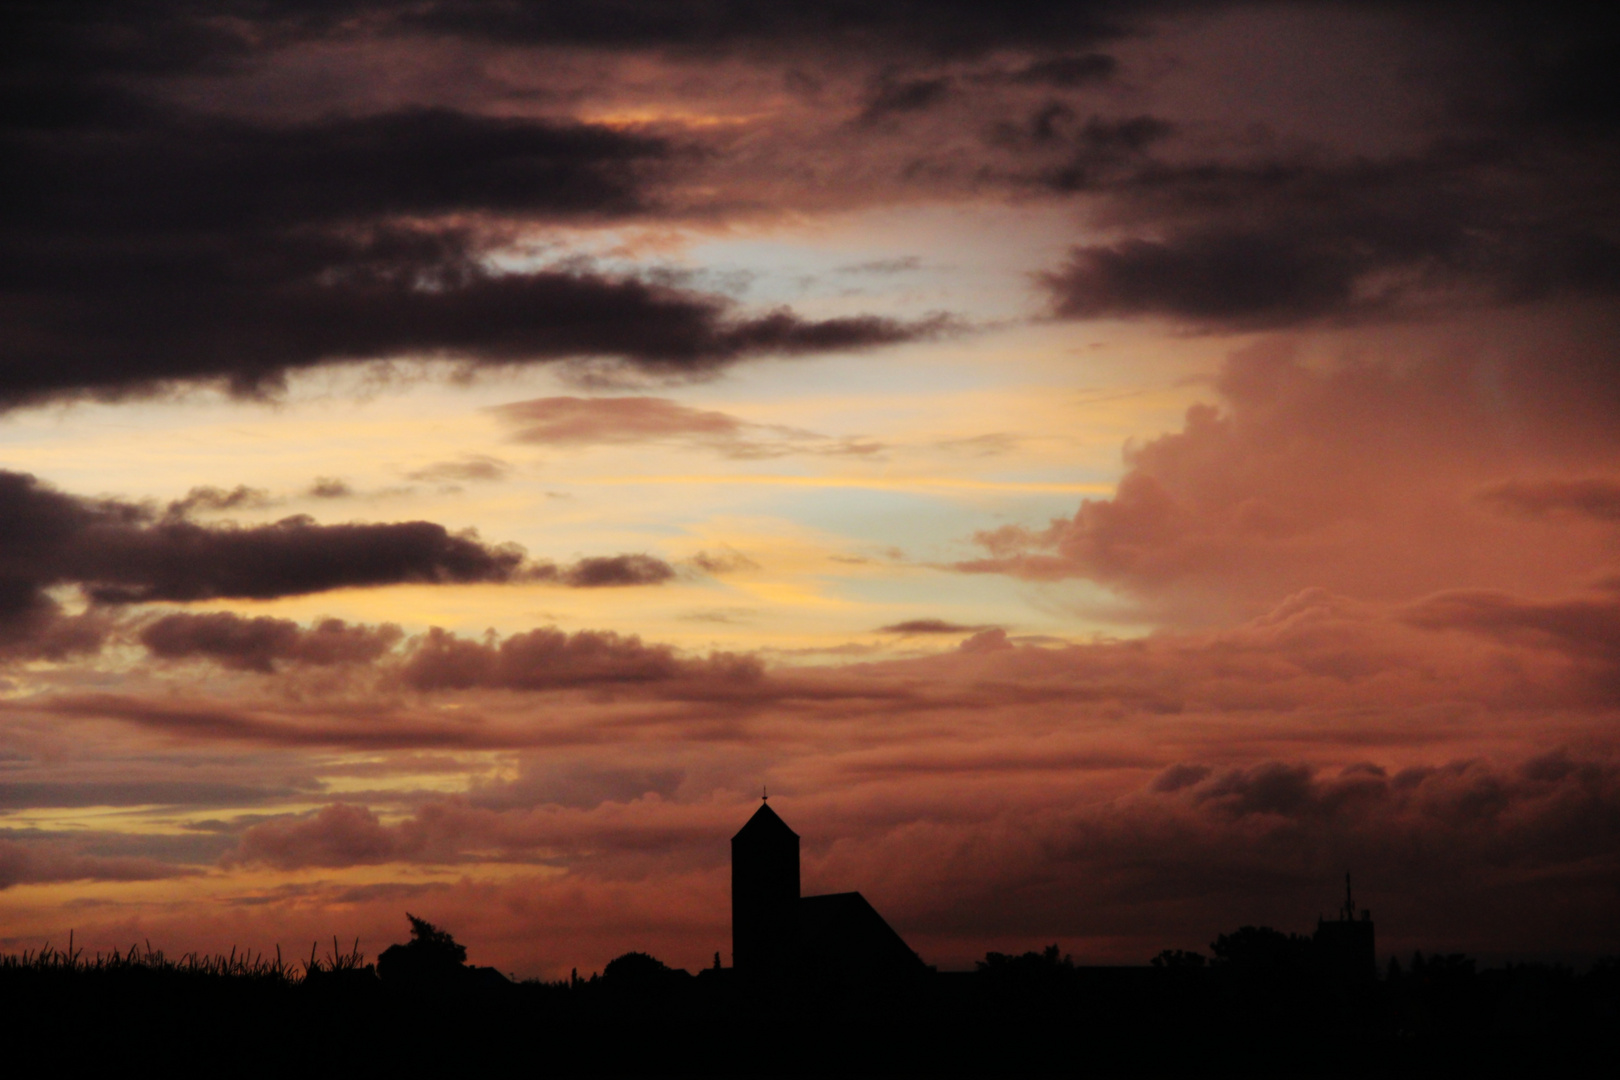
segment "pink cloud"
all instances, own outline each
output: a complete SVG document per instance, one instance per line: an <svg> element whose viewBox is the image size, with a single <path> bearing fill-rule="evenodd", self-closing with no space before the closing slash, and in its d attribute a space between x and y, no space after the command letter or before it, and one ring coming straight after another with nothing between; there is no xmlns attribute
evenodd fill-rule
<svg viewBox="0 0 1620 1080"><path fill-rule="evenodd" d="M665 398L641 397L586 398L563 396L511 403L491 410L514 430L515 441L548 445L624 445L644 443L672 443L712 451L725 457L745 460L773 458L802 453L829 456L871 456L886 448L880 443L860 438L833 438L783 425L753 423L722 412L696 409Z"/></svg>
<svg viewBox="0 0 1620 1080"><path fill-rule="evenodd" d="M1505 592L1442 592L1411 603L1380 604L1311 588L1236 626L1049 647L1018 643L993 630L932 656L808 669L767 668L750 658L696 658L626 636L548 630L483 641L431 634L381 667L376 684L344 682L253 700L175 696L159 681L123 694L6 700L4 731L117 723L125 747L214 755L225 744L267 755L262 772L331 748L362 748L407 774L426 750L501 750L518 768L455 793L353 790L318 812L262 819L243 831L221 868L452 867L467 880L424 885L408 872L364 889L316 881L258 898L288 920L219 922L261 935L326 914L323 932L392 934L407 900L486 950L486 962L552 976L637 947L690 966L725 948L725 846L763 782L805 840L806 889L861 889L930 961L950 964L1055 940L1089 961L1139 962L1166 946L1202 948L1213 933L1255 921L1298 930L1335 901L1340 874L1352 869L1387 947L1613 950L1614 849L1620 830L1620 752L1610 732L1619 707L1606 640L1620 596L1604 589L1541 600ZM481 881L491 863L504 885Z"/></svg>
<svg viewBox="0 0 1620 1080"><path fill-rule="evenodd" d="M70 845L57 841L19 841L0 838L0 891L17 885L85 881L138 882L198 875L201 871L195 868L178 866L153 858L125 856L104 856L80 853Z"/></svg>
<svg viewBox="0 0 1620 1080"><path fill-rule="evenodd" d="M479 687L496 687L530 690L669 682L681 679L756 681L762 672L756 660L718 653L703 661L681 659L667 646L643 644L638 636L623 636L610 632L580 631L571 635L554 629L539 629L509 637L498 644L465 640L436 628L414 642L400 673L407 684L421 690Z"/></svg>
<svg viewBox="0 0 1620 1080"><path fill-rule="evenodd" d="M244 833L235 858L243 862L261 862L283 869L307 866L346 866L387 861L395 856L399 846L394 836L369 809L344 803L335 803L325 807L311 818L296 820L275 820L253 826Z"/></svg>
<svg viewBox="0 0 1620 1080"><path fill-rule="evenodd" d="M226 667L270 673L278 661L321 666L375 661L404 637L398 627L387 624L375 627L350 626L338 619L325 619L305 630L290 620L267 617L248 618L225 612L200 614L180 613L160 617L143 626L138 637L155 657L172 660L204 656Z"/></svg>
<svg viewBox="0 0 1620 1080"><path fill-rule="evenodd" d="M1514 399L1482 390L1483 366L1463 361L1423 360L1407 367L1352 360L1323 368L1308 366L1285 344L1270 343L1231 355L1216 385L1223 404L1192 406L1181 430L1126 448L1126 471L1112 498L1084 500L1073 517L1038 527L1004 526L975 536L986 555L955 564L958 570L1045 580L1088 578L1129 594L1162 615L1207 619L1254 613L1301 589L1317 586L1368 599L1412 598L1447 588L1569 589L1612 558L1612 482L1596 479L1495 482L1491 477L1535 467L1583 468L1620 459L1620 439L1574 402L1589 394L1572 364L1554 377L1516 359L1508 368ZM1552 528L1541 519L1559 512L1584 516L1589 528ZM1517 518L1492 511L1516 508Z"/></svg>

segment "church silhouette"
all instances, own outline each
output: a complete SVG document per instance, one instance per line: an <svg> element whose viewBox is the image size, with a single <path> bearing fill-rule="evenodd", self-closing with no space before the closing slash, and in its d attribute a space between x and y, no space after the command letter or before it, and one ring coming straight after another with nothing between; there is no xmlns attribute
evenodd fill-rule
<svg viewBox="0 0 1620 1080"><path fill-rule="evenodd" d="M744 993L763 1000L798 994L868 997L902 991L932 972L859 892L800 896L800 838L765 801L731 840L733 959L736 980Z"/></svg>
<svg viewBox="0 0 1620 1080"><path fill-rule="evenodd" d="M956 972L942 976L924 962L858 891L802 897L799 837L763 799L757 811L731 839L733 968L728 978L748 1001L758 1004L795 1000L868 1004L897 1000L925 983L956 982ZM1347 873L1345 902L1337 919L1319 919L1315 934L1301 941L1300 960L1326 984L1349 989L1377 981L1374 924L1369 911L1355 908ZM1100 994L1111 994L1151 974L1151 967L1075 965L1065 959L1069 976ZM1247 927L1238 933L1289 940L1275 931Z"/></svg>

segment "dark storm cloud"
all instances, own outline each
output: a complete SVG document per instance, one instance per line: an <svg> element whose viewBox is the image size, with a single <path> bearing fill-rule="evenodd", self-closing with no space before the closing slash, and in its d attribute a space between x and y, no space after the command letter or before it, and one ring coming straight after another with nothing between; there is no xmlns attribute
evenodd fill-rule
<svg viewBox="0 0 1620 1080"><path fill-rule="evenodd" d="M137 103L71 128L40 131L13 127L6 136L13 155L8 227L50 237L68 229L127 236L231 233L301 227L369 218L482 210L558 217L621 213L645 208L641 177L671 154L670 146L656 138L585 124L481 116L439 108L411 109L369 116L283 123L198 116L172 108Z"/></svg>
<svg viewBox="0 0 1620 1080"><path fill-rule="evenodd" d="M93 525L71 540L57 575L84 582L94 600L111 603L247 598L263 599L325 591L336 588L407 583L457 583L507 581L519 576L524 560L520 549L485 545L474 536L451 534L442 526L431 522L319 525L306 517L291 517L270 525L248 528L224 527L207 528L187 522L163 522L141 527Z"/></svg>
<svg viewBox="0 0 1620 1080"><path fill-rule="evenodd" d="M1061 103L1033 115L1026 130L998 128L1001 143L1073 145L1069 162L1032 173L1035 182L1051 190L1106 199L1109 224L1136 236L1074 248L1066 264L1044 277L1058 316L1072 318L1161 315L1213 326L1278 326L1314 320L1384 316L1453 302L1513 303L1557 296L1611 294L1620 287L1620 217L1612 193L1620 177L1614 134L1620 127L1620 39L1599 16L1507 14L1493 7L1452 25L1419 24L1433 46L1465 39L1474 61L1465 71L1436 66L1445 122L1414 150L1378 155L1245 148L1224 157L1205 152L1160 154L1158 143L1171 129L1126 131L1115 141L1088 139Z"/></svg>
<svg viewBox="0 0 1620 1080"><path fill-rule="evenodd" d="M523 223L608 220L656 212L658 186L690 151L648 134L571 121L489 116L431 106L294 122L196 113L144 93L155 76L188 71L218 75L299 37L349 32L294 8L265 7L229 25L176 4L90 7L59 15L34 6L8 10L12 35L0 76L0 303L9 329L0 351L0 405L59 397L141 394L181 381L223 382L240 394L274 391L288 371L317 364L406 356L501 364L603 356L669 373L700 372L746 357L861 348L908 340L939 328L870 317L806 320L785 309L744 316L722 297L574 268L499 273L486 261Z"/></svg>
<svg viewBox="0 0 1620 1080"><path fill-rule="evenodd" d="M1603 190L1614 163L1594 161L1589 175L1553 177L1531 155L1532 147L1481 140L1470 146L1437 144L1424 157L1378 162L1273 162L1250 166L1163 167L1145 164L1110 188L1127 217L1158 222L1157 236L1075 248L1065 266L1045 278L1061 316L1072 317L1166 314L1206 323L1277 325L1323 317L1380 314L1482 288L1497 300L1529 300L1551 295L1610 291L1620 285L1620 243L1614 239L1615 213ZM1058 173L1050 181L1055 187L1088 186L1082 173Z"/></svg>
<svg viewBox="0 0 1620 1080"><path fill-rule="evenodd" d="M1317 247L1301 236L1268 236L1244 232L1187 234L1170 243L1134 240L1109 247L1076 248L1066 266L1044 278L1054 295L1058 315L1073 318L1150 314L1170 314L1198 320L1283 322L1328 313L1350 303L1357 276L1369 266L1343 236L1342 254L1331 241Z"/></svg>
<svg viewBox="0 0 1620 1080"><path fill-rule="evenodd" d="M1492 114L1494 119L1524 127L1591 134L1613 134L1620 125L1620 35L1616 35L1611 14L1599 8L1584 8L1578 5L1550 5L1526 8L1505 5L1484 12L1485 31L1495 43L1508 42L1501 66L1493 73L1506 84L1500 97L1483 94L1459 103L1462 110Z"/></svg>
<svg viewBox="0 0 1620 1080"><path fill-rule="evenodd" d="M703 0L660 0L607 4L592 0L553 0L513 3L508 0L341 0L317 5L289 2L228 6L229 18L215 7L173 0L135 5L106 1L71 5L12 4L4 24L15 54L42 68L70 72L155 74L224 67L249 61L259 52L300 40L350 37L364 31L491 40L506 44L699 51L735 46L797 52L819 45L889 54L901 51L970 56L1005 47L1073 46L1118 38L1143 10L1174 8L1178 4L1059 0L988 5L969 0L843 0L811 5L778 0L714 3Z"/></svg>
<svg viewBox="0 0 1620 1080"><path fill-rule="evenodd" d="M486 544L470 531L454 534L432 522L321 525L304 515L254 527L198 524L182 516L186 505L208 504L209 498L178 501L161 517L150 508L116 500L90 500L59 492L29 475L0 471L0 655L56 657L97 650L116 625L105 606L137 603L276 598L346 588L402 584L548 581L576 588L659 585L675 577L674 567L645 553L587 557L565 566L529 561L517 546ZM271 671L277 661L322 665L375 660L401 639L398 628L351 626L332 618L305 630L289 620L213 614L171 614L143 624L137 636L153 655L167 660L203 656L240 670ZM80 615L68 616L46 590L75 584L95 606Z"/></svg>
<svg viewBox="0 0 1620 1080"><path fill-rule="evenodd" d="M605 355L671 372L702 370L746 356L886 344L921 329L869 321L741 318L719 298L578 273L491 276L482 259L497 238L447 226L446 214L573 221L660 212L659 194L698 148L607 126L418 108L281 123L187 113L140 94L164 75L245 71L297 41L370 42L403 35L424 43L663 51L753 58L858 57L874 73L864 115L904 138L907 115L958 104L952 81L1016 93L1053 92L1022 124L993 125L992 144L1028 157L975 175L1098 201L1116 240L1082 246L1045 278L1061 317L1164 315L1205 324L1251 326L1383 314L1473 290L1499 302L1620 287L1614 134L1620 115L1620 44L1603 12L1491 4L1433 19L1422 4L1387 13L1391 30L1431 58L1413 84L1441 108L1427 145L1397 153L1338 153L1244 137L1217 151L1218 137L1154 158L1169 129L1166 117L1096 118L1059 94L1114 77L1118 63L1095 46L1153 35L1182 3L782 3L398 2L356 0L332 5L264 4L219 14L182 3L11 6L7 9L0 139L11 168L0 205L8 234L0 283L13 334L0 400L132 391L167 380L225 379L244 392L273 386L287 368L368 357L431 354L495 363ZM1000 53L1000 70L943 73L938 62Z"/></svg>
<svg viewBox="0 0 1620 1080"><path fill-rule="evenodd" d="M326 619L306 630L291 620L263 617L247 618L226 612L199 614L178 613L159 618L142 627L138 638L153 656L163 659L209 658L228 668L272 672L277 661L317 666L369 662L379 658L403 638L399 628L387 624L374 627L350 625L339 619Z"/></svg>
<svg viewBox="0 0 1620 1080"><path fill-rule="evenodd" d="M525 560L520 548L487 545L471 534L453 534L433 522L321 525L304 516L256 527L203 526L177 516L158 517L147 508L115 500L89 500L62 493L25 474L0 471L0 640L9 634L38 642L83 622L67 618L44 590L57 585L77 584L90 599L105 604L233 598L265 599L349 587L407 583L496 582L513 580L525 573Z"/></svg>
<svg viewBox="0 0 1620 1080"><path fill-rule="evenodd" d="M709 50L729 45L799 52L815 47L854 48L879 54L979 55L999 48L1083 44L1116 38L1122 34L1127 5L1114 2L1039 2L986 4L962 0L929 3L918 0L843 0L809 5L782 0L718 4L680 0L608 5L582 0L572 2L512 4L496 0L403 6L400 26L416 25L436 31L538 43Z"/></svg>
<svg viewBox="0 0 1620 1080"><path fill-rule="evenodd" d="M86 239L82 247L43 241L35 251L12 251L9 307L15 329L0 369L0 405L88 393L104 397L149 392L169 383L191 380L226 382L237 394L275 391L289 370L320 364L402 356L447 357L470 363L502 365L590 356L610 357L663 375L699 374L747 357L861 349L930 337L948 328L941 319L910 323L867 315L807 321L786 309L742 317L729 300L638 280L552 270L505 274L483 268L472 237L454 232L378 228L366 235L304 234L299 236L159 239L126 248L104 236Z"/></svg>

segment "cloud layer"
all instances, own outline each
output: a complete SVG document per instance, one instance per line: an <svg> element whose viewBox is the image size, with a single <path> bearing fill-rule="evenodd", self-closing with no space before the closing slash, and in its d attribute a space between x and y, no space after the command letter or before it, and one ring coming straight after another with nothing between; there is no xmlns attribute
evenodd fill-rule
<svg viewBox="0 0 1620 1080"><path fill-rule="evenodd" d="M1165 946L1199 947L1213 932L1257 920L1296 929L1333 902L1340 873L1352 868L1390 947L1601 951L1614 945L1606 914L1619 871L1620 773L1609 728L1620 704L1613 647L1620 595L1600 591L1547 602L1506 594L1444 592L1413 604L1375 605L1310 590L1239 626L1061 647L1016 644L989 630L931 657L811 669L773 668L744 656L697 656L611 632L544 629L480 641L434 630L350 668L356 677L322 683L280 682L280 666L323 665L389 636L388 629L313 624L293 638L277 623L191 617L168 625L203 643L187 656L263 681L251 692L138 685L120 695L65 692L6 705L7 730L44 717L75 732L113 723L131 739L184 740L203 763L226 745L271 776L285 767L279 755L364 750L382 771L431 775L433 753L505 753L509 764L454 794L426 788L303 794L317 808L249 816L228 827L221 872L421 873L445 883L423 893L496 955L554 973L556 963L602 962L629 941L692 964L723 943L725 839L750 812L749 788L762 779L805 840L807 889L862 889L930 959L960 964L988 949L1058 937L1091 958L1138 962ZM19 882L127 872L112 866L28 863ZM350 912L385 935L397 894L381 892ZM481 918L475 908L504 887L525 898L509 918ZM132 798L104 780L73 793L75 803ZM578 900L601 911L549 924L550 914ZM311 895L348 896L336 879ZM668 922L626 915L664 907Z"/></svg>

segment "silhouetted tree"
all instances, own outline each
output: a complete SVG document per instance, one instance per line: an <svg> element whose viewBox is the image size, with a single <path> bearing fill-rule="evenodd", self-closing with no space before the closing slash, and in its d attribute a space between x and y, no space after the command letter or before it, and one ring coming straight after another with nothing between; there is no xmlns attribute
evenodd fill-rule
<svg viewBox="0 0 1620 1080"><path fill-rule="evenodd" d="M450 933L407 913L411 926L411 939L409 943L392 945L380 954L377 961L377 974L387 982L422 986L436 984L446 984L463 976L466 971L466 948L454 940Z"/></svg>
<svg viewBox="0 0 1620 1080"><path fill-rule="evenodd" d="M642 992L656 992L687 983L692 977L683 969L673 969L645 952L634 951L622 955L609 962L604 969L601 977L603 985L617 991Z"/></svg>
<svg viewBox="0 0 1620 1080"><path fill-rule="evenodd" d="M1301 971L1310 968L1312 945L1310 939L1298 935L1286 934L1269 927L1244 926L1230 934L1220 934L1210 947L1218 967L1224 966L1244 974Z"/></svg>
<svg viewBox="0 0 1620 1080"><path fill-rule="evenodd" d="M1476 972L1475 959L1459 953L1445 954L1433 954L1426 958L1419 950L1413 954L1412 971L1413 976L1432 983L1441 982L1454 983L1470 981Z"/></svg>
<svg viewBox="0 0 1620 1080"><path fill-rule="evenodd" d="M1015 971L1027 973L1049 973L1064 970L1072 970L1074 966L1072 957L1060 954L1059 947L1053 943L1040 952L1030 951L1020 955L1005 954L994 952L987 953L985 960L976 962L976 970L980 973L994 973L1008 971Z"/></svg>
<svg viewBox="0 0 1620 1080"><path fill-rule="evenodd" d="M1470 1037L1487 1032L1495 1018L1496 1004L1490 1001L1488 989L1477 976L1475 960L1462 954L1425 954L1414 952L1406 975L1399 982L1388 986L1394 1011L1401 1028L1422 1038L1451 1038Z"/></svg>
<svg viewBox="0 0 1620 1080"><path fill-rule="evenodd" d="M1321 1017L1320 979L1316 969L1313 943L1310 938L1281 932L1269 927L1244 926L1229 934L1220 934L1212 944L1212 976L1225 990L1229 1015L1238 1029L1254 1034L1283 1024L1294 1030Z"/></svg>
<svg viewBox="0 0 1620 1080"><path fill-rule="evenodd" d="M983 961L976 962L975 980L990 999L1027 1007L1035 1005L1054 1006L1072 996L1075 989L1076 968L1071 957L1061 954L1058 946L1054 944L1041 951L1014 955L990 952Z"/></svg>
<svg viewBox="0 0 1620 1080"><path fill-rule="evenodd" d="M1205 968L1207 960L1201 953L1177 949L1165 949L1152 959L1151 964L1154 968L1169 970L1188 970Z"/></svg>

